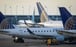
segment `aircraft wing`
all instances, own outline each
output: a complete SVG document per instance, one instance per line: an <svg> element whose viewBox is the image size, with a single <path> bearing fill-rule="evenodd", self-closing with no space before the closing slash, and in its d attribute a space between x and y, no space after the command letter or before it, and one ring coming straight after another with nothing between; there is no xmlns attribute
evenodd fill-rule
<svg viewBox="0 0 76 47"><path fill-rule="evenodd" d="M59 34L67 36L76 37L76 30L62 30L58 31Z"/></svg>

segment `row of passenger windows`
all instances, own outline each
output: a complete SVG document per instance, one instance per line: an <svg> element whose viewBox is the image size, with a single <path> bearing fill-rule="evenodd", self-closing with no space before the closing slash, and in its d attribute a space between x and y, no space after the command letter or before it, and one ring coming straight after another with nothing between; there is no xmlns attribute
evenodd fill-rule
<svg viewBox="0 0 76 47"><path fill-rule="evenodd" d="M44 31L38 30L39 31L35 30L30 32L54 32L54 30L50 31L52 30L42 30ZM26 32L25 30L24 32Z"/></svg>

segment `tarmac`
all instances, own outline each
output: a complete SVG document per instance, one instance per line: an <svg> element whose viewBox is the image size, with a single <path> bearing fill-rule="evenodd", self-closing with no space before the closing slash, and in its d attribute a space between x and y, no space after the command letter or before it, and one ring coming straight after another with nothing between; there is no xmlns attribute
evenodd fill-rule
<svg viewBox="0 0 76 47"><path fill-rule="evenodd" d="M0 34L0 47L76 47L76 44L65 44L53 45L47 46L43 40L38 40L28 39L24 39L25 43L15 43L13 42L13 38L11 36L5 35Z"/></svg>

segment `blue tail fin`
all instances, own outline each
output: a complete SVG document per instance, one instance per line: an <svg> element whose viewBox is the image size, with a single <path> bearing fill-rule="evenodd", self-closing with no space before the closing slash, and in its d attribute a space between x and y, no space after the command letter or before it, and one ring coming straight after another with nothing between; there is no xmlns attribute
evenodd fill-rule
<svg viewBox="0 0 76 47"><path fill-rule="evenodd" d="M76 29L75 22L76 18L72 17L71 13L64 7L59 7L59 10L61 15L64 28L65 29L69 30L68 29L70 30L73 29Z"/></svg>
<svg viewBox="0 0 76 47"><path fill-rule="evenodd" d="M70 16L71 18L72 16L67 9L63 7L59 7L59 9L62 19L64 26L68 18L69 20Z"/></svg>
<svg viewBox="0 0 76 47"><path fill-rule="evenodd" d="M7 17L6 19L5 17L0 11L0 29L3 29L14 28L13 25L10 24Z"/></svg>
<svg viewBox="0 0 76 47"><path fill-rule="evenodd" d="M37 2L37 6L40 17L40 22L45 22L49 20L48 16L40 2Z"/></svg>
<svg viewBox="0 0 76 47"><path fill-rule="evenodd" d="M4 19L5 19L4 15L0 12L0 24L3 20Z"/></svg>

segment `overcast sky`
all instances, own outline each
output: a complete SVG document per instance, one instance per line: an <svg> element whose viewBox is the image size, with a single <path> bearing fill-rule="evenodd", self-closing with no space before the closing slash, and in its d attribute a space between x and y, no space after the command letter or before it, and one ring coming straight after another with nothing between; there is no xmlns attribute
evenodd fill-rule
<svg viewBox="0 0 76 47"><path fill-rule="evenodd" d="M37 16L38 14L38 10L37 9L36 2L41 2L41 3L45 9L45 10L48 14L49 15L59 15L59 12L58 7L65 7L74 15L76 15L76 0L0 0L0 10L3 14L8 15L32 15L34 9L35 7L35 12Z"/></svg>

